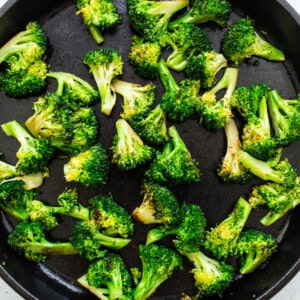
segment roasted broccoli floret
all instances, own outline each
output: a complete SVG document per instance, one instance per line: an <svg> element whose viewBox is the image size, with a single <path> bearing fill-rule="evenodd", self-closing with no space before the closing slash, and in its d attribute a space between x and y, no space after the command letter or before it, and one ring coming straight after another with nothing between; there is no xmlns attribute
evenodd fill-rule
<svg viewBox="0 0 300 300"><path fill-rule="evenodd" d="M154 80L158 77L158 63L161 56L162 49L160 44L158 42L154 42L144 41L143 38L133 34L132 38L131 47L128 56L129 63L138 75L145 79Z"/></svg>
<svg viewBox="0 0 300 300"><path fill-rule="evenodd" d="M101 144L97 143L90 148L71 157L64 165L63 169L65 178L67 182L72 182L72 181L81 183L84 187L95 186L98 184L102 184L106 183L108 179L109 169L109 161L107 153L105 149Z"/></svg>
<svg viewBox="0 0 300 300"><path fill-rule="evenodd" d="M223 294L224 290L228 288L234 278L234 270L233 266L222 261L219 261L204 254L201 250L195 251L197 252L188 253L180 251L181 254L187 257L194 267L190 272L193 273L195 285L200 295L205 296L217 296Z"/></svg>
<svg viewBox="0 0 300 300"><path fill-rule="evenodd" d="M300 93L297 99L285 99L281 96L277 90L271 90L268 95L268 106L273 128L274 128L276 138L278 143L281 147L285 147L296 141L300 139Z"/></svg>
<svg viewBox="0 0 300 300"><path fill-rule="evenodd" d="M196 80L184 79L178 84L163 59L161 59L159 63L158 72L162 83L165 88L165 91L161 98L161 108L166 112L167 116L171 121L178 122L182 122L194 115L199 105L200 99L199 95L200 85L200 81Z"/></svg>
<svg viewBox="0 0 300 300"><path fill-rule="evenodd" d="M46 74L48 71L48 66L44 60L44 56L47 49L47 38L44 31L38 23L34 22L29 22L24 30L18 33L0 48L0 63L1 67L0 76L0 88L4 90L8 96L20 98L38 94L46 87Z"/></svg>
<svg viewBox="0 0 300 300"><path fill-rule="evenodd" d="M176 269L183 270L182 260L181 256L175 251L171 249L164 246L153 244L145 246L141 244L139 247L139 255L142 263L141 278L137 285L133 291L133 296L134 300L143 300L147 299L154 294L158 287L164 282L171 277L171 276Z"/></svg>
<svg viewBox="0 0 300 300"><path fill-rule="evenodd" d="M115 92L111 89L111 81L117 76L123 74L123 61L121 56L117 50L110 48L97 48L99 49L92 50L88 52L83 56L82 60L84 64L88 65L90 72L92 73L99 91L100 96L101 100L101 112L106 115L110 115L116 103L116 96Z"/></svg>
<svg viewBox="0 0 300 300"><path fill-rule="evenodd" d="M200 123L203 123L208 129L215 130L223 128L226 123L228 123L232 115L231 98L236 86L238 74L238 68L233 68L227 67L221 79L209 90L204 92L201 97L199 103ZM225 90L223 95L217 100L218 92Z"/></svg>
<svg viewBox="0 0 300 300"><path fill-rule="evenodd" d="M179 204L175 196L171 190L166 187L150 182L145 181L143 184L141 192L142 198L142 203L133 210L132 215L135 219L144 224L161 224L168 225L178 223L180 219L179 216Z"/></svg>
<svg viewBox="0 0 300 300"><path fill-rule="evenodd" d="M166 65L171 69L179 72L184 70L187 64L188 60L192 57L201 53L205 51L211 51L211 42L206 32L201 29L194 24L184 23L179 23L174 30L167 32L160 37L160 42L163 47L171 47L171 53L167 56L166 61Z"/></svg>
<svg viewBox="0 0 300 300"><path fill-rule="evenodd" d="M145 173L146 177L151 181L161 184L171 186L175 186L181 184L187 183L191 183L200 182L201 172L198 167L198 163L192 156L176 128L173 124L169 129L168 132L170 139L164 146L161 152L158 152L156 156L151 164L149 169Z"/></svg>
<svg viewBox="0 0 300 300"><path fill-rule="evenodd" d="M120 119L116 123L116 129L117 131L114 137L113 142L112 148L113 154L112 162L116 164L121 170L132 170L145 163L153 158L155 154L155 149L145 144L135 131L132 128L126 120Z"/></svg>
<svg viewBox="0 0 300 300"><path fill-rule="evenodd" d="M239 238L235 246L234 252L234 256L239 260L240 266L240 270L239 270L241 274L246 274L250 273L254 271L269 259L272 254L277 250L278 246L276 241L271 235L258 230L250 229L241 233Z"/></svg>
<svg viewBox="0 0 300 300"><path fill-rule="evenodd" d="M112 0L77 0L76 3L78 10L76 14L81 14L84 24L87 25L92 36L96 43L100 44L104 42L103 30L105 31L115 27L122 22L123 19L121 14L119 14L116 6Z"/></svg>
<svg viewBox="0 0 300 300"><path fill-rule="evenodd" d="M186 66L184 70L185 74L187 78L196 80L200 80L201 84L201 87L207 89L212 87L215 82L217 73L223 68L227 67L227 61L222 53L219 53L213 50L209 51L205 51L199 54L194 55L188 59Z"/></svg>
<svg viewBox="0 0 300 300"><path fill-rule="evenodd" d="M47 77L55 79L57 82L57 90L55 91L59 96L63 97L65 101L67 101L72 109L76 110L81 107L88 107L94 104L97 100L99 96L98 91L94 89L94 87L86 81L75 75L70 73L62 72L48 72Z"/></svg>
<svg viewBox="0 0 300 300"><path fill-rule="evenodd" d="M52 242L47 239L43 231L42 225L38 222L23 221L16 226L14 230L10 233L8 239L8 243L14 250L20 254L24 255L27 260L39 262L44 261L50 255L71 255L79 253L72 245L70 242Z"/></svg>
<svg viewBox="0 0 300 300"><path fill-rule="evenodd" d="M18 160L16 164L16 170L22 173L29 174L38 172L43 170L47 168L50 161L53 157L54 153L54 149L53 148L48 141L40 138L36 138L31 135L18 121L14 120L3 124L1 126L2 129L7 136L11 136L15 138L21 144L16 154Z"/></svg>
<svg viewBox="0 0 300 300"><path fill-rule="evenodd" d="M128 15L129 19L130 25L134 33L142 37L147 41L154 42L158 42L161 35L167 31L168 25L173 15L184 8L188 6L188 0L171 0L165 1L143 0L127 0Z"/></svg>
<svg viewBox="0 0 300 300"><path fill-rule="evenodd" d="M229 1L225 0L195 0L190 3L191 7L185 14L169 24L169 27L174 28L181 23L186 23L199 24L207 22L214 22L224 28L227 24L231 11L231 6Z"/></svg>
<svg viewBox="0 0 300 300"><path fill-rule="evenodd" d="M218 224L214 227L207 231L205 238L204 244L205 250L212 252L214 256L218 259L223 260L227 259L232 254L241 232L243 229L252 209L251 205L247 202L244 198L240 197L234 207L232 212L224 219Z"/></svg>
<svg viewBox="0 0 300 300"><path fill-rule="evenodd" d="M273 61L284 61L285 59L284 53L268 42L261 36L257 33L254 27L254 21L248 17L240 19L231 25L229 27L225 33L223 38L222 47L222 51L225 57L235 65L239 65L244 60L253 56L261 57L262 58Z"/></svg>
<svg viewBox="0 0 300 300"><path fill-rule="evenodd" d="M206 223L206 219L202 210L198 205L191 203L184 203L181 207L179 213L179 219L177 223L171 224L166 224L162 226L152 228L148 232L146 242L148 244L154 243L168 236L174 236L174 243L177 249L188 253L197 251L204 240L205 231Z"/></svg>
<svg viewBox="0 0 300 300"><path fill-rule="evenodd" d="M142 84L129 82L117 79L112 80L112 87L115 92L123 97L123 105L122 103L123 111L120 115L125 120L129 121L136 115L144 115L153 107L156 97L156 85L150 82L143 85Z"/></svg>
<svg viewBox="0 0 300 300"><path fill-rule="evenodd" d="M104 257L98 259L90 263L87 273L82 276L77 281L84 287L94 294L100 299L105 300L111 299L126 300L132 300L132 280L130 272L129 272L125 263L120 254L107 252Z"/></svg>

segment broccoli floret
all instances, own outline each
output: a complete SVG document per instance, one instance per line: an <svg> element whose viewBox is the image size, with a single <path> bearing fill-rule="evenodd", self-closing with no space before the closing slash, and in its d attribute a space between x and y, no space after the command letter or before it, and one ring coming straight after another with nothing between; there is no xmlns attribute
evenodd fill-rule
<svg viewBox="0 0 300 300"><path fill-rule="evenodd" d="M251 86L242 86L237 88L234 92L231 102L232 106L237 108L245 119L246 123L243 127L241 142L242 142L242 149L260 160L267 160L277 155L279 147L276 140L272 135L271 127L267 105L267 95L270 90L269 86L262 84L254 84Z"/></svg>
<svg viewBox="0 0 300 300"><path fill-rule="evenodd" d="M123 248L129 244L132 239L125 239L127 238L109 236L105 234L100 231L100 227L94 219L89 220L77 222L73 227L71 235L71 242L73 246L77 249L79 254L83 256L89 260L93 260L97 258L103 257L108 249L115 250L119 250Z"/></svg>
<svg viewBox="0 0 300 300"><path fill-rule="evenodd" d="M20 147L17 152L16 155L18 159L16 166L16 170L26 174L35 173L46 169L50 161L53 157L54 153L54 149L49 142L43 139L34 137L18 122L15 120L2 124L1 127L2 129L7 136L11 136L18 140Z"/></svg>
<svg viewBox="0 0 300 300"><path fill-rule="evenodd" d="M228 0L195 0L192 2L190 2L191 8L181 17L170 23L169 26L171 28L175 28L178 24L182 23L186 23L199 24L211 21L216 23L222 27L226 27L231 11L231 6Z"/></svg>
<svg viewBox="0 0 300 300"><path fill-rule="evenodd" d="M161 152L158 152L156 156L151 164L149 169L145 172L146 177L151 181L162 184L170 186L174 186L185 183L191 183L200 182L201 172L198 167L198 163L192 156L176 128L173 124L170 128L169 126L168 135L170 136L170 140L165 144Z"/></svg>
<svg viewBox="0 0 300 300"><path fill-rule="evenodd" d="M124 261L120 255L116 253L111 253L107 252L104 257L100 258L93 262L89 265L87 273L79 278L78 281L81 285L89 290L101 299L110 299L129 300L133 299L132 296L132 279L130 274Z"/></svg>
<svg viewBox="0 0 300 300"><path fill-rule="evenodd" d="M167 126L166 113L162 109L159 103L155 108L149 111L145 116L141 115L136 115L130 120L130 124L132 127L142 139L142 140L151 145L157 146L163 144L167 141L168 137L168 130Z"/></svg>
<svg viewBox="0 0 300 300"><path fill-rule="evenodd" d="M199 247L203 242L205 233L206 219L202 210L198 205L190 203L184 203L181 207L179 213L179 222L172 224L166 224L163 226L155 227L149 230L147 236L146 243L149 244L154 243L168 236L174 236L175 238L174 243L176 248L187 253L194 252L198 251Z"/></svg>
<svg viewBox="0 0 300 300"><path fill-rule="evenodd" d="M119 115L125 120L129 121L136 115L144 115L153 107L156 97L156 89L157 89L156 85L150 82L143 85L136 83L129 82L117 79L112 80L112 87L114 91L118 94L122 95L123 99L123 105L122 103L123 112Z"/></svg>
<svg viewBox="0 0 300 300"><path fill-rule="evenodd" d="M195 251L197 252L188 253L180 251L181 254L187 257L194 267L191 271L194 277L195 286L199 292L200 295L205 296L216 296L221 295L223 291L229 287L234 278L234 269L231 265L226 263L222 261L219 261L204 254L201 250Z"/></svg>
<svg viewBox="0 0 300 300"><path fill-rule="evenodd" d="M144 224L161 224L168 225L178 223L179 219L179 204L175 196L171 190L166 187L154 183L148 182L144 182L142 188L141 192L142 198L142 203L133 210L132 215L135 219Z"/></svg>
<svg viewBox="0 0 300 300"><path fill-rule="evenodd" d="M166 65L171 69L179 72L184 70L187 64L187 62L190 58L203 52L211 50L211 42L206 32L205 32L194 24L184 23L179 23L174 30L167 32L160 37L160 42L163 47L171 47L171 53L167 56L166 61Z"/></svg>
<svg viewBox="0 0 300 300"><path fill-rule="evenodd" d="M152 42L144 41L144 39L134 34L132 37L131 47L128 56L128 60L130 64L138 75L145 79L154 80L157 78L158 72L158 64L161 54L162 50L160 44L157 42Z"/></svg>
<svg viewBox="0 0 300 300"><path fill-rule="evenodd" d="M235 65L239 65L244 60L253 56L257 56L268 60L275 61L284 61L285 57L282 51L278 49L268 42L261 36L257 33L254 27L254 21L248 17L240 19L231 25L229 27L225 33L223 37L222 47L222 51L225 57Z"/></svg>
<svg viewBox="0 0 300 300"><path fill-rule="evenodd" d="M63 169L65 178L67 182L80 182L84 187L95 186L98 184L103 184L107 182L109 171L109 162L107 153L105 149L101 144L97 143L90 148L71 157L67 163L65 163Z"/></svg>
<svg viewBox="0 0 300 300"><path fill-rule="evenodd" d="M205 238L204 244L205 250L212 252L214 256L218 259L223 260L227 259L232 253L233 249L234 249L240 234L243 229L252 209L251 205L247 202L244 198L240 197L235 205L233 210L227 217L214 227L207 231Z"/></svg>
<svg viewBox="0 0 300 300"><path fill-rule="evenodd" d="M199 107L200 119L200 123L203 123L208 129L212 130L216 130L224 127L225 124L228 123L232 115L231 98L236 86L238 75L238 68L233 68L227 67L221 79L209 90L204 92L201 97ZM221 90L225 90L221 98L217 99L217 95Z"/></svg>
<svg viewBox="0 0 300 300"><path fill-rule="evenodd" d="M132 128L126 120L120 119L115 123L117 131L113 139L113 143L112 147L113 155L112 162L116 164L120 169L125 171L132 170L145 163L153 158L155 154L155 149L145 144L135 131Z"/></svg>
<svg viewBox="0 0 300 300"><path fill-rule="evenodd" d="M184 79L178 84L163 59L161 59L158 68L159 76L165 88L165 92L161 98L161 108L166 112L167 116L171 121L178 122L182 122L193 116L197 109L199 105L200 99L199 95L200 85L200 81L196 80Z"/></svg>
<svg viewBox="0 0 300 300"><path fill-rule="evenodd" d="M7 179L12 178L19 175L19 172L17 171L15 166L1 160L0 161L0 182Z"/></svg>
<svg viewBox="0 0 300 300"><path fill-rule="evenodd" d="M70 242L52 242L47 239L43 231L42 225L38 222L23 221L17 225L13 231L9 234L8 239L8 243L14 250L20 254L24 255L27 260L39 262L44 261L50 255L71 255L79 253L75 249Z"/></svg>
<svg viewBox="0 0 300 300"><path fill-rule="evenodd" d="M268 106L271 119L277 141L281 147L286 147L300 138L300 93L297 99L285 99L281 96L277 90L272 90L268 95Z"/></svg>
<svg viewBox="0 0 300 300"><path fill-rule="evenodd" d="M56 93L67 101L72 109L76 110L81 107L88 107L94 104L97 100L99 96L98 91L94 89L94 87L88 83L88 82L73 74L64 72L48 72L47 77L55 79L57 82L57 90L54 92Z"/></svg>
<svg viewBox="0 0 300 300"><path fill-rule="evenodd" d="M143 300L147 299L154 294L158 287L164 282L171 277L171 276L176 269L183 270L182 260L181 256L173 250L164 246L153 244L145 246L141 244L139 247L139 254L141 261L142 265L141 278L139 282L135 288L133 292L133 298L136 300Z"/></svg>
<svg viewBox="0 0 300 300"><path fill-rule="evenodd" d="M46 74L48 71L48 66L43 59L47 48L47 38L43 30L37 22L29 22L26 26L25 30L18 33L0 48L0 65L3 66L3 71L0 72L0 76L1 88L5 91L8 96L20 98L38 94L40 92L46 87Z"/></svg>
<svg viewBox="0 0 300 300"><path fill-rule="evenodd" d="M77 0L76 3L78 10L75 14L81 14L84 24L87 25L93 38L98 45L104 42L103 31L113 28L117 25L121 23L123 19L122 15L118 11L116 6L112 0Z"/></svg>
<svg viewBox="0 0 300 300"><path fill-rule="evenodd" d="M186 66L184 70L185 74L187 78L196 80L200 80L202 88L207 89L212 87L215 82L216 76L219 71L223 68L227 67L227 61L222 53L219 53L213 50L209 51L205 51L199 54L194 55L188 59Z"/></svg>
<svg viewBox="0 0 300 300"><path fill-rule="evenodd" d="M271 235L258 230L250 229L241 233L234 250L234 256L239 260L240 266L240 274L247 274L252 272L256 270L260 266L277 250L278 246L275 239Z"/></svg>
<svg viewBox="0 0 300 300"><path fill-rule="evenodd" d="M84 64L88 65L90 71L93 75L100 95L101 101L101 112L106 115L110 115L116 103L116 96L115 92L111 89L111 81L117 76L123 74L123 61L121 56L117 50L109 48L97 48L99 49L89 51L83 56L82 60Z"/></svg>

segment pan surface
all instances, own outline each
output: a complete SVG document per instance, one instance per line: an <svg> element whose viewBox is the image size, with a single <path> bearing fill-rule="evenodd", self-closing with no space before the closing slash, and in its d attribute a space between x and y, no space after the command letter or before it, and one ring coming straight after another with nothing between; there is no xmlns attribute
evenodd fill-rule
<svg viewBox="0 0 300 300"><path fill-rule="evenodd" d="M47 1L22 0L11 1L0 10L0 45L22 29L28 21L36 20L42 25L49 39L48 61L52 71L61 71L73 73L95 85L93 79L81 61L83 54L97 47L80 17L75 15L76 8L73 1ZM285 97L292 98L299 92L300 64L300 19L284 1L264 0L232 1L233 8L230 23L242 16L249 16L256 20L256 26L259 31L268 33L266 38L286 53L287 60L283 63L271 63L255 57L240 66L238 85L249 85L253 83L265 83L277 90ZM11 250L6 243L7 236L15 222L1 212L0 227L0 275L26 299L73 299L96 299L76 283L76 279L86 272L88 264L84 259L78 256L62 257L49 257L46 262L37 264L28 262ZM240 196L247 198L250 188L261 181L252 181L250 185L224 184L218 179L215 171L219 161L225 152L226 142L223 131L211 132L200 126L198 120L192 119L176 126L202 171L202 180L197 184L183 186L173 189L179 201L184 201L198 203L206 214L208 226L213 226L227 216ZM229 289L224 292L223 299L268 299L287 283L299 270L300 230L297 221L298 208L284 218L268 228L261 226L258 220L266 212L262 209L252 213L245 228L256 228L272 234L279 241L279 249L266 266L246 276L237 276ZM97 193L111 193L116 201L130 212L141 202L139 192L144 169L131 172L120 172L112 164L109 183L94 189L84 189L78 186L79 195L82 203L86 204L89 197ZM116 48L125 59L124 74L120 77L127 81L145 83L133 72L126 59L130 47L131 33L126 16L125 0L115 0L118 10L124 17L123 23L114 30L105 34L105 42L102 46ZM186 261L186 272L177 272L157 290L154 299L180 299L181 293L192 294L194 288L192 276L188 271L191 267ZM32 114L32 103L36 101L36 97L18 100L6 97L4 93L0 93L1 108L0 113L1 123L15 119L22 123ZM57 159L50 166L50 176L39 190L41 198L50 204L55 204L55 200L67 185L63 177L62 168L67 159ZM114 125L121 111L121 97L110 118L99 113L99 106L95 106L100 126L100 135L99 140L106 148L111 156L110 148L115 130ZM128 266L136 266L140 264L137 252L137 245L144 242L148 227L136 223L136 232L132 241L121 253ZM0 149L4 152L6 162L15 163L15 153L18 147L17 143L0 132ZM300 169L300 142L298 141L285 149L283 154L295 168ZM201 26L208 34L216 51L220 50L220 40L225 31L212 24ZM74 220L63 218L60 227L51 233L54 239L67 240ZM162 85L157 81L159 96L163 92ZM48 90L55 90L54 82L49 82Z"/></svg>

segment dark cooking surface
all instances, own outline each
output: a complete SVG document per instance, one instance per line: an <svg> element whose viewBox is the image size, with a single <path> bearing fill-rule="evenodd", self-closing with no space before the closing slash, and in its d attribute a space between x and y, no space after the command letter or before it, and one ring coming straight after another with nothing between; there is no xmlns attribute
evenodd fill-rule
<svg viewBox="0 0 300 300"><path fill-rule="evenodd" d="M52 71L63 71L73 73L95 85L85 66L80 62L84 53L97 47L82 22L80 17L75 15L75 6L73 1L30 1L20 1L2 17L0 13L0 45L12 35L22 29L29 20L37 20L45 30L50 40L49 62ZM260 82L268 84L287 98L293 98L299 90L300 60L299 55L300 29L289 13L278 4L271 1L245 1L246 10L235 6L230 22L248 13L257 20L257 27L270 33L267 37L286 53L288 58L286 63L273 63L255 58L240 66L238 85L247 85ZM225 152L226 144L225 137L222 131L212 133L201 126L195 118L176 126L191 152L198 161L203 175L200 183L174 189L179 201L189 201L198 203L206 214L208 226L213 226L229 213L240 195L247 198L250 187L261 181L254 181L247 185L224 184L217 178L215 171L219 160ZM74 281L86 271L87 262L78 256L68 257L49 257L44 264L29 263L11 251L6 244L6 237L13 223L1 213L0 261L5 263L2 267L0 274L25 297L31 299L31 294L41 299L95 299L90 294L79 287ZM271 233L280 241L279 250L272 258L269 265L243 278L238 278L224 294L223 299L253 299L254 295L263 298L272 296L299 268L299 227L296 223L296 216L299 211L299 207L293 214L279 221L269 228L262 227L257 220L266 212L262 209L252 213L246 227L256 228ZM144 170L123 173L112 166L109 184L95 189L83 189L79 187L79 194L83 204L93 194L111 192L115 200L130 211L141 201L139 194L140 185ZM31 114L32 103L37 97L21 100L9 99L0 92L1 105L0 116L1 123L16 119L23 123ZM102 47L112 47L118 50L125 60L130 46L130 31L127 23L125 0L116 0L119 11L124 17L123 24L114 31L105 35L106 40ZM185 272L177 272L157 290L156 295L170 299L178 299L182 291L187 293L193 289L193 276L187 272L192 267L188 264ZM58 194L62 192L66 185L63 176L62 167L66 160L57 160L51 165L50 176L40 190L43 198L53 205ZM95 106L100 124L100 142L109 150L115 130L114 124L121 110L120 97L111 117L107 117L99 113L99 106ZM138 265L137 245L144 242L148 227L137 224L136 233L131 244L120 252L130 267ZM17 144L14 140L7 137L0 131L0 148L4 153L7 161L14 163ZM212 24L202 26L212 40L214 49L218 51L223 31ZM300 141L285 149L284 154L296 168L300 169L299 151ZM53 238L63 239L68 237L74 220L63 218L61 227L53 231ZM122 79L129 81L137 81L143 83L126 64ZM263 11L268 5L272 5L267 18ZM277 19L281 23L279 29L271 23ZM55 90L53 80L48 89ZM256 5L260 5L262 9L252 9ZM272 22L265 24L266 18ZM37 5L41 11L34 9ZM158 82L160 94L162 89ZM11 22L17 22L13 27Z"/></svg>

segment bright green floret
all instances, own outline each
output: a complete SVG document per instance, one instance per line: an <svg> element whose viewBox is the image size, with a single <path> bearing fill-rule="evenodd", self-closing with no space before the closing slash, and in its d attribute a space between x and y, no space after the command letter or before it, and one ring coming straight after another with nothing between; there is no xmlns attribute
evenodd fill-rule
<svg viewBox="0 0 300 300"><path fill-rule="evenodd" d="M180 219L179 216L179 205L177 200L175 196L171 190L163 186L154 183L148 182L144 182L141 192L142 198L142 203L133 210L132 215L135 219L144 224L161 224L168 225L178 223Z"/></svg>
<svg viewBox="0 0 300 300"><path fill-rule="evenodd" d="M1 127L4 132L7 136L11 136L15 138L20 143L20 147L17 152L16 155L18 159L16 166L16 170L22 173L28 174L37 172L45 170L47 168L50 161L53 157L54 153L53 147L51 146L49 142L43 139L34 137L18 122L16 120L6 123L2 124Z"/></svg>
<svg viewBox="0 0 300 300"><path fill-rule="evenodd" d="M194 55L188 59L186 66L184 70L185 74L187 78L196 80L200 80L201 84L201 87L207 89L212 87L215 82L217 73L223 68L227 67L227 61L222 53L219 53L213 50L206 51L199 53L201 54Z"/></svg>
<svg viewBox="0 0 300 300"><path fill-rule="evenodd" d="M83 186L88 187L106 183L108 179L109 169L109 161L107 153L105 149L101 144L97 143L90 148L71 157L67 163L63 167L64 172L64 176L67 182L80 182Z"/></svg>
<svg viewBox="0 0 300 300"><path fill-rule="evenodd" d="M171 224L166 224L162 226L152 228L148 231L146 243L151 244L156 242L168 236L174 236L174 243L177 249L184 252L188 253L197 251L204 240L205 231L206 223L206 219L202 210L198 205L190 203L184 203L181 207L179 213L178 222Z"/></svg>
<svg viewBox="0 0 300 300"><path fill-rule="evenodd" d="M160 153L159 151L150 166L149 170L146 171L146 177L151 181L161 184L171 186L175 186L181 184L188 183L192 183L199 182L201 177L201 171L199 170L197 161L193 159L191 154L188 149L181 137L175 126L169 127L168 134L170 139L164 146Z"/></svg>
<svg viewBox="0 0 300 300"><path fill-rule="evenodd" d="M175 270L177 269L181 270L183 268L181 256L175 251L167 247L154 244L144 246L146 245L139 245L139 255L142 263L141 278L133 292L133 296L134 300L143 300L147 299L152 295L153 295L159 286L168 279L169 279Z"/></svg>
<svg viewBox="0 0 300 300"><path fill-rule="evenodd" d="M200 123L203 123L208 129L212 130L216 130L224 127L229 121L232 116L231 99L233 93L236 87L238 76L238 68L233 68L227 67L223 75L219 81L209 90L204 92L201 97L199 107L200 119ZM220 91L224 91L224 93L218 100L218 94Z"/></svg>
<svg viewBox="0 0 300 300"><path fill-rule="evenodd" d="M120 169L125 171L132 170L145 163L153 158L155 154L155 149L145 144L135 131L132 128L126 120L120 119L116 123L116 135L114 136L112 148L113 154L112 162L116 164Z"/></svg>
<svg viewBox="0 0 300 300"><path fill-rule="evenodd" d="M84 64L88 65L90 71L93 75L100 95L101 101L101 112L106 115L110 115L116 103L116 96L115 92L111 89L111 81L117 76L123 74L123 61L121 56L116 49L108 48L97 48L99 49L92 50L88 52L83 56L82 60Z"/></svg>
<svg viewBox="0 0 300 300"><path fill-rule="evenodd" d="M254 271L264 263L275 253L278 248L277 242L271 235L258 230L251 229L244 232L242 232L235 247L234 256L239 260L240 266L240 274L246 274L250 273Z"/></svg>
<svg viewBox="0 0 300 300"><path fill-rule="evenodd" d="M122 106L123 110L120 115L125 120L129 121L136 115L144 115L153 107L156 97L156 85L150 82L143 85L142 84L129 82L117 79L112 80L112 87L114 91L122 96L123 100Z"/></svg>
<svg viewBox="0 0 300 300"><path fill-rule="evenodd" d="M170 28L175 28L178 24L183 23L201 24L207 22L214 22L224 28L227 24L231 11L231 6L229 1L225 0L195 0L190 3L191 7L183 16L170 23Z"/></svg>
<svg viewBox="0 0 300 300"><path fill-rule="evenodd" d="M249 216L252 209L251 205L250 205L244 198L240 197L235 205L233 210L227 217L214 227L207 231L204 243L205 250L212 252L215 257L219 260L225 260L231 255L234 248Z"/></svg>
<svg viewBox="0 0 300 300"><path fill-rule="evenodd" d="M160 80L165 88L165 91L161 98L161 108L166 112L167 116L171 121L178 122L182 122L193 116L195 113L200 101L199 93L200 87L200 81L196 80L184 79L178 84L163 59L160 59L158 71Z"/></svg>
<svg viewBox="0 0 300 300"><path fill-rule="evenodd" d="M225 33L223 39L222 51L227 59L235 65L239 65L244 60L253 56L257 56L268 60L275 61L285 61L285 56L281 51L265 40L257 33L254 27L254 21L247 17L246 18L242 18L237 21L230 26Z"/></svg>
<svg viewBox="0 0 300 300"><path fill-rule="evenodd" d="M104 31L111 29L115 27L122 22L123 18L121 14L118 11L116 6L112 0L77 0L76 3L78 10L75 14L81 14L83 21L88 27L92 36L96 43L100 44L104 42L103 30Z"/></svg>
<svg viewBox="0 0 300 300"><path fill-rule="evenodd" d="M50 255L70 255L77 254L77 250L74 248L70 242L50 242L46 237L43 231L42 225L38 222L23 221L16 226L14 230L10 233L8 239L8 243L15 251L24 256L27 260L39 262L43 262Z"/></svg>
<svg viewBox="0 0 300 300"><path fill-rule="evenodd" d="M296 141L300 139L300 93L296 99L285 99L281 96L277 90L272 90L268 95L268 106L272 123L275 133L276 139L280 146L285 147Z"/></svg>
<svg viewBox="0 0 300 300"><path fill-rule="evenodd" d="M201 53L205 51L211 51L211 42L206 32L205 32L194 24L184 23L179 23L174 30L167 32L160 37L160 43L165 47L171 48L171 53L167 56L166 61L166 65L171 69L180 72L184 70L187 64L188 60L192 57Z"/></svg>

